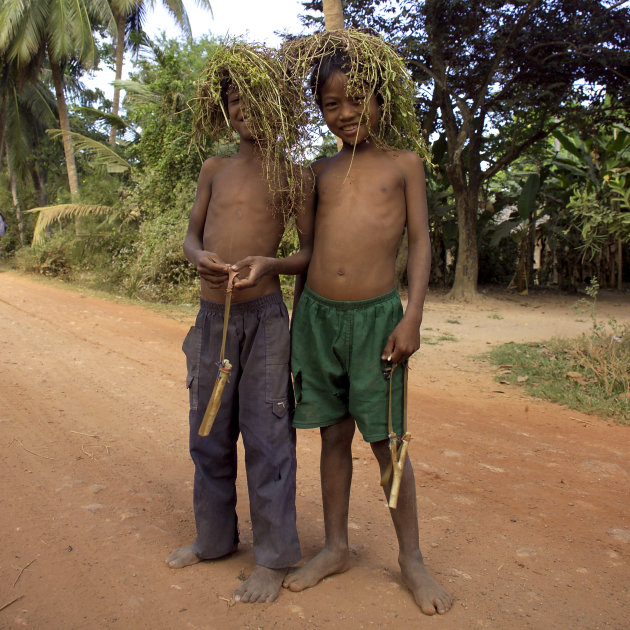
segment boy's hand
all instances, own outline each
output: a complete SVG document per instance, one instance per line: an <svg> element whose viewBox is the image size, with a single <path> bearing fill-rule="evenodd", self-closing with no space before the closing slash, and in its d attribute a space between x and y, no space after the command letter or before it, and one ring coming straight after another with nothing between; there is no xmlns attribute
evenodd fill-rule
<svg viewBox="0 0 630 630"><path fill-rule="evenodd" d="M229 264L222 261L218 255L212 252L201 250L197 258L196 267L200 277L207 281L211 288L220 288L227 283L228 276Z"/></svg>
<svg viewBox="0 0 630 630"><path fill-rule="evenodd" d="M403 318L388 337L387 342L380 359L398 364L406 360L415 352L420 348L420 328L418 324L412 320L406 320Z"/></svg>
<svg viewBox="0 0 630 630"><path fill-rule="evenodd" d="M233 285L235 289L243 289L255 286L260 280L264 276L272 272L272 267L274 259L261 256L249 256L234 264L231 268L240 274L241 270L248 269L248 274L244 277L239 276L235 281Z"/></svg>

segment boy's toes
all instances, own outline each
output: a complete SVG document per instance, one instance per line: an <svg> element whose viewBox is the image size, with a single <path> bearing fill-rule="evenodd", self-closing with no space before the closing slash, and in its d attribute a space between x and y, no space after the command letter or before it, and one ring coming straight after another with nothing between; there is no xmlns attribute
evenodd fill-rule
<svg viewBox="0 0 630 630"><path fill-rule="evenodd" d="M436 599L435 604L435 608L438 614L444 614L449 611L453 603L453 599L451 595L447 592L446 592Z"/></svg>
<svg viewBox="0 0 630 630"><path fill-rule="evenodd" d="M269 603L276 600L284 578L286 574L286 569L275 570L262 567L257 565L248 579L235 590L234 595L234 600L243 603Z"/></svg>

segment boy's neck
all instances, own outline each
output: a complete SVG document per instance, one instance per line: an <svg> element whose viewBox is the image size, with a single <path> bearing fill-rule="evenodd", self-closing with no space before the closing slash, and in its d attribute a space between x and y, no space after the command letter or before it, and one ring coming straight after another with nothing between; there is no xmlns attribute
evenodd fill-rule
<svg viewBox="0 0 630 630"><path fill-rule="evenodd" d="M261 159L261 151L258 145L254 140L246 139L241 139L239 145L239 149L237 153L239 157L250 159Z"/></svg>
<svg viewBox="0 0 630 630"><path fill-rule="evenodd" d="M343 143L341 151L343 153L354 155L360 153L370 152L377 150L376 146L372 143L371 144L367 139L359 144L353 145Z"/></svg>

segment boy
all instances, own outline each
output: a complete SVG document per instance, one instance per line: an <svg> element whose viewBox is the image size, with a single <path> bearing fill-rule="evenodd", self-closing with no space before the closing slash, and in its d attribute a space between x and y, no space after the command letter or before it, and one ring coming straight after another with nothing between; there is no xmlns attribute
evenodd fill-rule
<svg viewBox="0 0 630 630"><path fill-rule="evenodd" d="M313 586L325 577L349 569L348 510L352 471L351 443L357 426L370 444L383 473L391 462L388 441L388 384L381 371L388 365L403 364L420 346L419 332L431 261L423 160L415 153L382 146L383 86L366 84L363 78L348 86L349 75L363 68L350 60L353 32L339 32L344 40L337 50L327 53L322 43L311 76L311 87L329 130L343 141L339 153L314 163L317 201L314 246L305 286L293 320L292 361L296 399L295 428L321 428L321 477L326 543L321 553L285 577L284 586L295 592ZM397 508L390 511L399 543L399 562L404 580L424 614L446 613L453 599L431 576L424 565L419 545L414 473L407 458L403 471ZM409 298L405 316L395 286L395 254L406 224L409 238ZM394 371L394 430L401 435L402 367ZM389 498L390 483L384 489ZM334 33L322 37L336 38Z"/></svg>
<svg viewBox="0 0 630 630"><path fill-rule="evenodd" d="M190 453L195 465L193 498L197 535L193 544L173 551L165 561L172 569L226 556L236 550L239 540L236 507L237 440L240 432L244 443L254 549L255 567L248 579L234 591L234 599L243 602L274 602L288 569L301 558L296 526L295 503L295 432L291 425L293 401L290 381L288 316L280 288L279 274L296 274L305 272L312 248L312 210L306 193L305 209L296 216L301 251L284 259L275 258L287 218L274 210L279 192L271 190L264 162L271 142L278 144L272 126L260 132L261 112L256 92L241 94L236 85L243 84L259 59L258 72L268 72L274 60L247 47L249 65L238 65L240 47L228 51L221 70L220 94L210 105L223 111L240 140L238 154L227 158L214 157L203 162L183 250L201 277L201 307L194 327L190 330L183 345L188 367L187 385L190 390ZM227 280L234 272L238 274L234 282L225 354L232 364L232 372L222 396L221 405L209 436L201 437L197 434L215 381L222 335ZM277 182L286 176L286 164L278 163ZM277 76L267 76L267 84L278 80ZM291 114L274 112L288 120ZM225 48L218 53L226 56Z"/></svg>

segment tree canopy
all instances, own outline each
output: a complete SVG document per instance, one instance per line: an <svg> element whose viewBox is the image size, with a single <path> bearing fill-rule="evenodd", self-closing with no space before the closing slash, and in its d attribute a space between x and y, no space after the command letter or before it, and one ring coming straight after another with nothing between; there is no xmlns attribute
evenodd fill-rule
<svg viewBox="0 0 630 630"><path fill-rule="evenodd" d="M587 116L612 119L625 117L627 112L630 59L629 10L620 4L590 0L534 0L509 2L453 0L427 0L420 2L409 0L348 0L345 4L346 24L359 28L371 28L398 47L417 83L419 94L417 105L425 136L440 134L445 144L448 157L445 167L454 195L459 227L458 253L453 295L465 298L474 294L477 280L477 220L482 183L491 178L563 123ZM304 2L309 10L321 10L321 2ZM613 97L608 106L604 106L606 94Z"/></svg>

